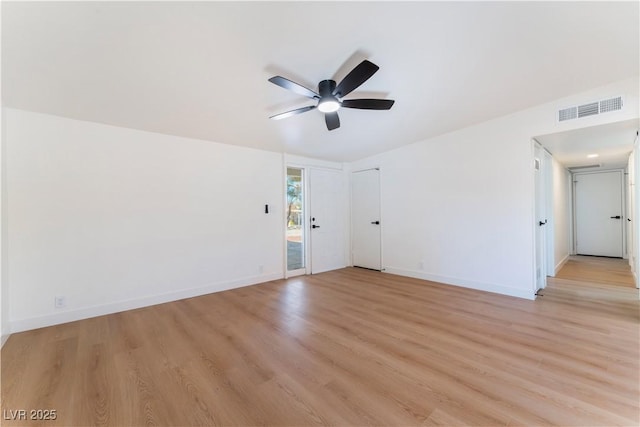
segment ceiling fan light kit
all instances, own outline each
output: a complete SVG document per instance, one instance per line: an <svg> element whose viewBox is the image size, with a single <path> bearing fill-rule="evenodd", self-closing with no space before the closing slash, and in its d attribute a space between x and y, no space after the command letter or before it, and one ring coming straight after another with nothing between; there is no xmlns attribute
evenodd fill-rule
<svg viewBox="0 0 640 427"><path fill-rule="evenodd" d="M318 110L324 113L328 113L338 111L341 105L340 102L334 99L326 99L324 100L320 100L318 104Z"/></svg>
<svg viewBox="0 0 640 427"><path fill-rule="evenodd" d="M318 92L313 91L299 84L280 76L274 76L268 80L272 83L299 94L318 101L316 105L308 106L271 116L271 119L278 120L315 109L325 113L325 120L328 130L333 130L341 126L337 112L342 107L347 108L377 110L388 110L394 105L394 100L378 99L353 99L340 101L340 98L344 97L360 86L374 74L380 67L365 59L357 66L338 84L333 80L323 80L318 85Z"/></svg>

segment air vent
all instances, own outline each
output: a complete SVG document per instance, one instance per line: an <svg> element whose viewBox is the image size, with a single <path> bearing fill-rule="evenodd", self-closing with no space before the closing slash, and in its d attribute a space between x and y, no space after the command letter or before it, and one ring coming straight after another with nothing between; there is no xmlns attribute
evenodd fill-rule
<svg viewBox="0 0 640 427"><path fill-rule="evenodd" d="M595 103L586 104L578 106L578 118L580 118L588 116L595 115L599 113L599 103L597 102L593 102Z"/></svg>
<svg viewBox="0 0 640 427"><path fill-rule="evenodd" d="M598 168L602 166L601 164L591 164L593 165L577 166L567 168L571 171L575 171L578 170L594 168Z"/></svg>
<svg viewBox="0 0 640 427"><path fill-rule="evenodd" d="M604 113L605 112L621 110L622 108L622 99L621 97L617 97L615 98L608 99L606 100L600 101L599 105L600 107L600 113Z"/></svg>
<svg viewBox="0 0 640 427"><path fill-rule="evenodd" d="M622 96L588 103L582 105L565 108L558 111L558 121L560 122L573 119L591 116L613 111L618 111L622 109L623 105Z"/></svg>
<svg viewBox="0 0 640 427"><path fill-rule="evenodd" d="M559 111L559 121L563 121L577 118L577 107L568 107L570 108L563 109Z"/></svg>

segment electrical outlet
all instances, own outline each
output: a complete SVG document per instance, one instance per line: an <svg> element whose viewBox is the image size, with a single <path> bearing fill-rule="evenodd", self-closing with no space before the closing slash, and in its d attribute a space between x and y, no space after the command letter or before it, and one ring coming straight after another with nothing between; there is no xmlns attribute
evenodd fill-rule
<svg viewBox="0 0 640 427"><path fill-rule="evenodd" d="M66 307L66 297L64 296L55 296L54 300L54 304L55 308L60 309Z"/></svg>

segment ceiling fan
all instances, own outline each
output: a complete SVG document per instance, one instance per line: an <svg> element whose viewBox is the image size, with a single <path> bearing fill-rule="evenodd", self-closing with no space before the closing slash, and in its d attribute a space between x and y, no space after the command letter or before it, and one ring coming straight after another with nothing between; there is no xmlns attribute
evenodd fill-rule
<svg viewBox="0 0 640 427"><path fill-rule="evenodd" d="M344 79L338 84L333 80L324 80L318 83L318 92L313 91L299 84L280 76L274 76L268 80L281 87L318 101L317 104L296 109L275 115L269 118L278 120L316 109L324 113L326 125L329 131L340 127L340 120L337 112L341 107L348 108L376 110L388 110L394 105L394 100L378 99L356 99L340 100L357 88L378 71L379 67L368 60L364 60L346 75Z"/></svg>

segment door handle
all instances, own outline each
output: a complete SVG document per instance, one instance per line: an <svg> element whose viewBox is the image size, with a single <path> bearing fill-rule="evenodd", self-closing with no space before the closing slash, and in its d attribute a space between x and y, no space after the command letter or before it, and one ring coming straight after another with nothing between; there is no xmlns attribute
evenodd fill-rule
<svg viewBox="0 0 640 427"><path fill-rule="evenodd" d="M539 221L539 226L543 226L543 225L547 224L547 220L545 219L544 223L543 221Z"/></svg>
<svg viewBox="0 0 640 427"><path fill-rule="evenodd" d="M378 225L380 224L380 221L372 221L371 224Z"/></svg>
<svg viewBox="0 0 640 427"><path fill-rule="evenodd" d="M320 226L313 224L312 227L312 229L319 228L320 228Z"/></svg>
<svg viewBox="0 0 640 427"><path fill-rule="evenodd" d="M609 218L614 219L621 219L621 216L619 215L615 216L612 216Z"/></svg>

